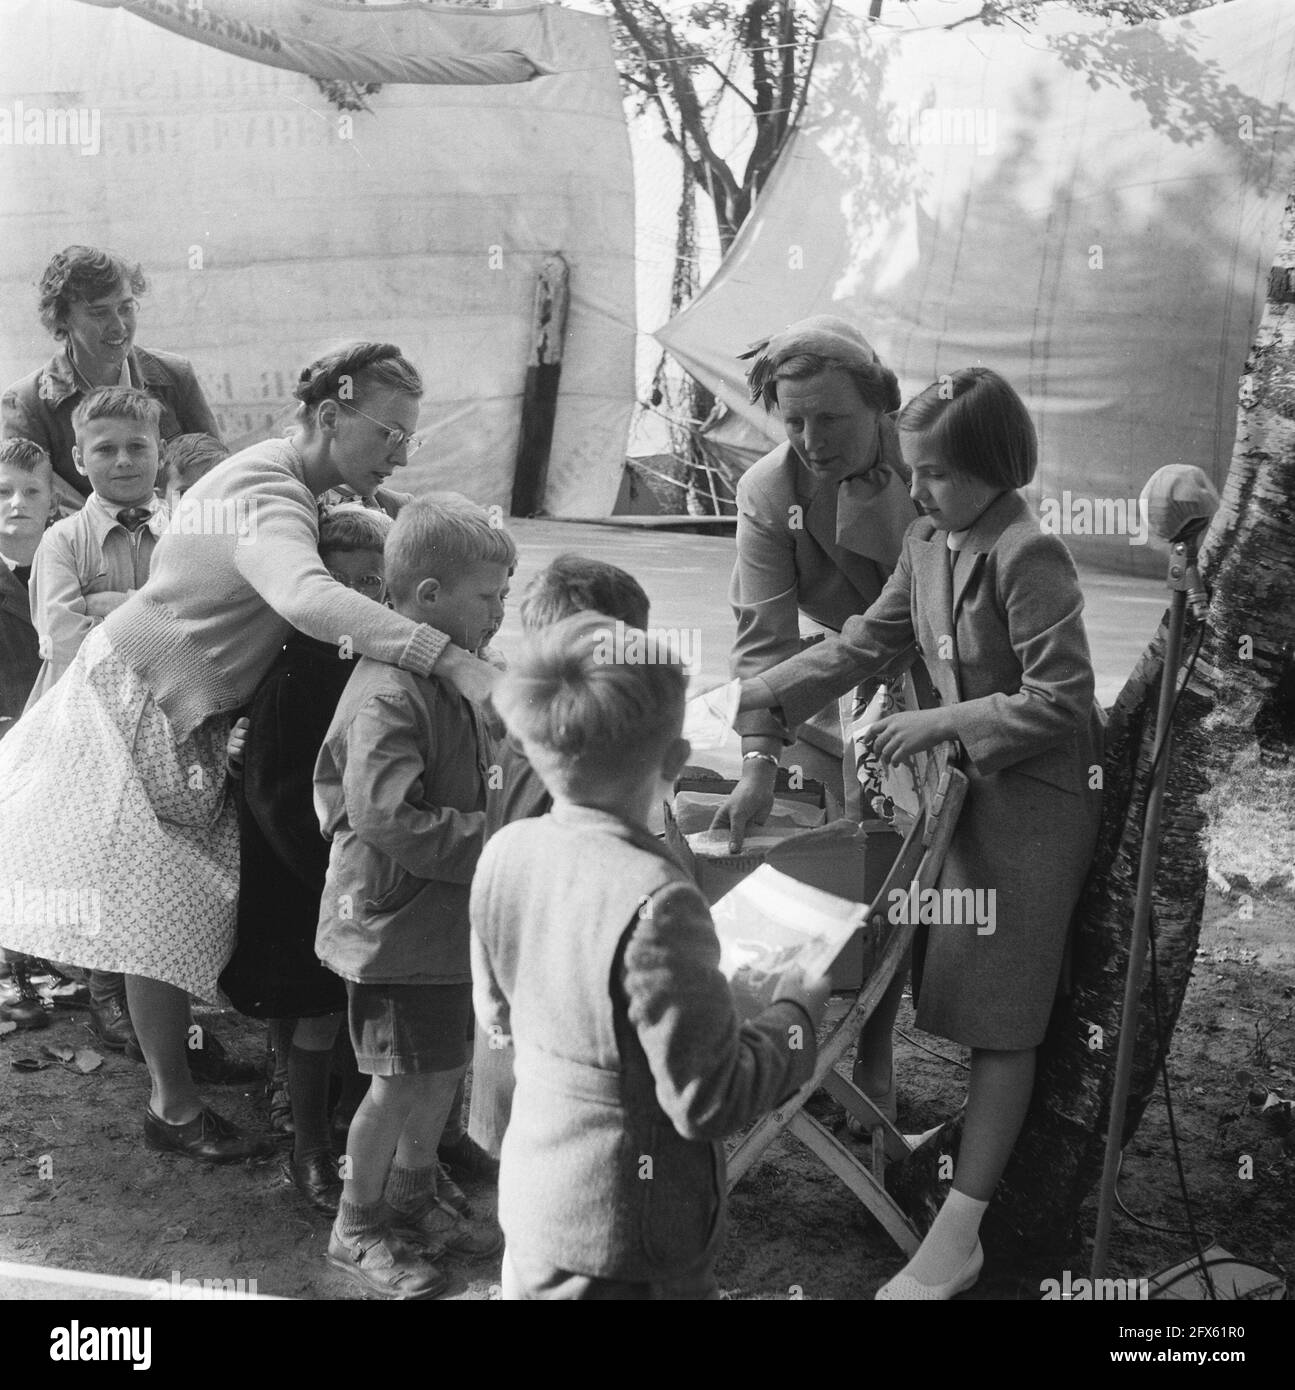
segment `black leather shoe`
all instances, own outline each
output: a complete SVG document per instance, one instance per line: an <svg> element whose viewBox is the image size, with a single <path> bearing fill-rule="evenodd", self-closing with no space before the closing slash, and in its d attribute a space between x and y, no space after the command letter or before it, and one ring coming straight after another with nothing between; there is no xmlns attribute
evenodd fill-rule
<svg viewBox="0 0 1295 1390"><path fill-rule="evenodd" d="M261 1066L231 1058L215 1035L204 1029L202 1033L202 1047L188 1049L187 1054L190 1074L195 1081L210 1084L246 1084L262 1081L263 1074Z"/></svg>
<svg viewBox="0 0 1295 1390"><path fill-rule="evenodd" d="M192 1121L177 1125L166 1123L146 1108L144 1124L145 1147L155 1151L175 1153L215 1163L235 1162L269 1154L274 1148L273 1140L266 1136L249 1135L216 1113L205 1107Z"/></svg>
<svg viewBox="0 0 1295 1390"><path fill-rule="evenodd" d="M438 1160L456 1180L485 1179L497 1182L500 1167L499 1160L493 1158L464 1132L456 1141L438 1147Z"/></svg>
<svg viewBox="0 0 1295 1390"><path fill-rule="evenodd" d="M90 1028L97 1039L107 1049L119 1052L125 1051L130 1044L138 1045L136 1035L124 1000L119 997L113 997L101 1003L91 1002L89 1013Z"/></svg>
<svg viewBox="0 0 1295 1390"><path fill-rule="evenodd" d="M285 1165L285 1174L305 1200L316 1210L336 1216L342 1192L336 1157L329 1151L318 1151L310 1154L300 1163L290 1155Z"/></svg>

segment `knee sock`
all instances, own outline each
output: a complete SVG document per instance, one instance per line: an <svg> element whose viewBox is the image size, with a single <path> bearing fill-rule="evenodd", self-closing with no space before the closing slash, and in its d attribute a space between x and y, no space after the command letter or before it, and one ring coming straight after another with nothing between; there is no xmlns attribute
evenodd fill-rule
<svg viewBox="0 0 1295 1390"><path fill-rule="evenodd" d="M268 1078L271 1089L278 1089L288 1084L288 1057L291 1049L295 1023L295 1019L270 1019L267 1025Z"/></svg>
<svg viewBox="0 0 1295 1390"><path fill-rule="evenodd" d="M118 998L125 1006L125 977L121 973L92 969L87 972L87 981L90 995L94 1005L101 1006Z"/></svg>
<svg viewBox="0 0 1295 1390"><path fill-rule="evenodd" d="M331 1150L327 1105L330 1064L330 1051L308 1051L293 1044L288 1053L288 1087L294 1126L294 1159L300 1164L309 1154Z"/></svg>
<svg viewBox="0 0 1295 1390"><path fill-rule="evenodd" d="M388 1204L393 1211L401 1215L418 1213L436 1197L438 1172L438 1165L416 1168L405 1168L393 1162L389 1173L385 1196Z"/></svg>
<svg viewBox="0 0 1295 1390"><path fill-rule="evenodd" d="M963 1267L977 1245L980 1222L989 1203L969 1197L956 1189L951 1189L934 1222L918 1250L902 1272L928 1286L935 1286L953 1279Z"/></svg>
<svg viewBox="0 0 1295 1390"><path fill-rule="evenodd" d="M386 1215L384 1203L379 1201L370 1205L350 1202L343 1197L340 1201L338 1213L334 1225L335 1234L343 1241L353 1242L362 1237L379 1234L385 1229Z"/></svg>

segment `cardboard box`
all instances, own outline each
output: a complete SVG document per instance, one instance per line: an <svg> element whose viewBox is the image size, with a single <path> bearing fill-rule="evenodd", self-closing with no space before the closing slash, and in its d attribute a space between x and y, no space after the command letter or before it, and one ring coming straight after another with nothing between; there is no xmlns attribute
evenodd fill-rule
<svg viewBox="0 0 1295 1390"><path fill-rule="evenodd" d="M884 821L865 821L862 826L844 820L813 829L781 828L772 847L766 843L753 853L710 855L696 854L685 837L705 829L716 807L737 783L720 778L692 777L679 779L675 792L698 793L680 801L666 807L666 843L692 876L709 904L714 904L760 864L767 862L800 881L855 902L872 903L900 849L903 839ZM831 970L834 992L857 991L874 964L885 938L885 927L871 921L848 943ZM826 798L821 784L811 782L792 790L785 769L780 769L774 800L825 808Z"/></svg>

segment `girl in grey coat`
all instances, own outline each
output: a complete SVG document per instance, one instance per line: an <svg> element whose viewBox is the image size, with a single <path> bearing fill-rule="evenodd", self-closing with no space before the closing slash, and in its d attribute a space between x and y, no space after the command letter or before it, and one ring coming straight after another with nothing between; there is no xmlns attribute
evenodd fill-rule
<svg viewBox="0 0 1295 1390"><path fill-rule="evenodd" d="M1093 855L1100 816L1101 729L1076 570L1062 541L1044 532L1018 490L1032 479L1038 462L1035 432L1018 394L987 368L970 368L945 377L915 398L899 416L901 449L912 474L911 495L925 513L907 531L899 564L877 601L839 634L743 684L742 709L779 708L789 727L862 679L889 677L922 656L941 700L934 709L893 714L871 726L872 747L885 762L901 761L950 739L960 744L970 787L938 884L940 902L922 913L924 957L917 1009L918 1026L972 1048L971 1077L964 1131L951 1193L914 1259L876 1295L886 1299L946 1299L974 1284L981 1269L979 1223L1021 1129L1032 1090L1036 1047L1042 1041L1056 992L1069 922Z"/></svg>

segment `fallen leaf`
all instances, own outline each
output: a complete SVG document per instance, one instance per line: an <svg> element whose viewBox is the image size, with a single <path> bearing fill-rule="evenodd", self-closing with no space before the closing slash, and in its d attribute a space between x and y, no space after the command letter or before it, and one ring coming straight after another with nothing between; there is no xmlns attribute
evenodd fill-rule
<svg viewBox="0 0 1295 1390"><path fill-rule="evenodd" d="M42 1046L41 1050L44 1055L61 1062L69 1062L73 1060L76 1054L74 1049L65 1045L46 1045Z"/></svg>
<svg viewBox="0 0 1295 1390"><path fill-rule="evenodd" d="M18 1024L10 1021L0 1021L0 1037L18 1029Z"/></svg>
<svg viewBox="0 0 1295 1390"><path fill-rule="evenodd" d="M45 1069L49 1066L49 1062L43 1062L33 1058L16 1058L11 1061L11 1069L20 1072L33 1072Z"/></svg>
<svg viewBox="0 0 1295 1390"><path fill-rule="evenodd" d="M79 1049L75 1052L74 1061L76 1068L83 1073L92 1072L102 1065L104 1060L103 1056L95 1051L88 1049Z"/></svg>

